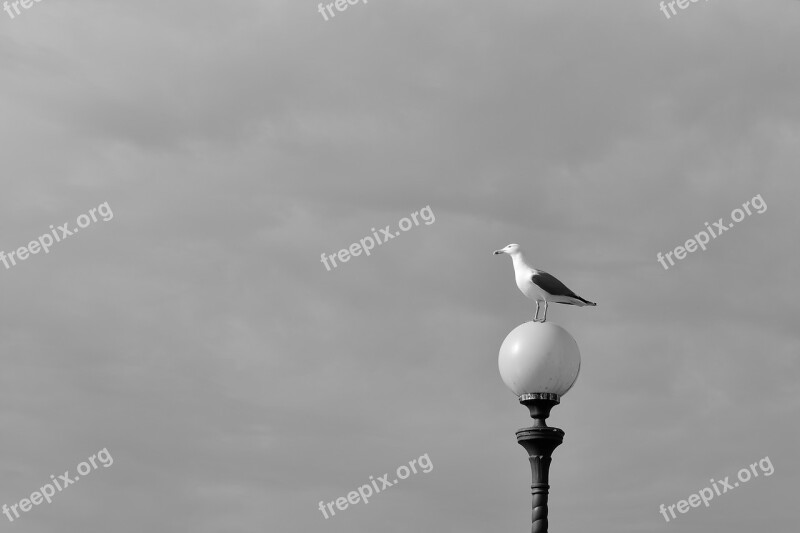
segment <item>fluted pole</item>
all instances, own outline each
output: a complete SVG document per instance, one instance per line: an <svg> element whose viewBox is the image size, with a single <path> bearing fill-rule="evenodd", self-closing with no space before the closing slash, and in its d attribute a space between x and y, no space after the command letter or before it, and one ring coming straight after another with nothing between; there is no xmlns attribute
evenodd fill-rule
<svg viewBox="0 0 800 533"><path fill-rule="evenodd" d="M558 395L549 393L538 393L520 395L520 403L528 407L534 420L534 426L518 430L516 434L518 443L523 446L528 453L531 467L532 481L531 487L532 497L532 533L548 533L548 524L549 470L554 449L563 442L564 433L561 429L547 426L545 421L549 414L552 407L560 402Z"/></svg>

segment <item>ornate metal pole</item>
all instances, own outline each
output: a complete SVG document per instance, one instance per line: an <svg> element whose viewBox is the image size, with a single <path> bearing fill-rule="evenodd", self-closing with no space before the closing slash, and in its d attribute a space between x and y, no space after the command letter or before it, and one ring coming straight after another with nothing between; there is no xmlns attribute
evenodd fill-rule
<svg viewBox="0 0 800 533"><path fill-rule="evenodd" d="M518 443L528 452L532 476L531 490L532 494L532 533L548 533L548 525L549 472L553 450L563 442L564 433L561 429L547 426L545 420L549 416L551 408L560 402L558 394L550 393L522 394L519 398L520 403L528 407L535 424L531 427L520 429L516 433Z"/></svg>

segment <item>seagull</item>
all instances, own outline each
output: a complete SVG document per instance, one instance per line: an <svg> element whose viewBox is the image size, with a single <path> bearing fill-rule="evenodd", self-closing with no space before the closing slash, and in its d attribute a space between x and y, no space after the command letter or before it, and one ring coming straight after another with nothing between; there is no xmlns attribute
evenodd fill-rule
<svg viewBox="0 0 800 533"><path fill-rule="evenodd" d="M494 255L507 254L511 256L515 273L516 284L523 294L536 301L536 309L533 322L546 322L547 302L552 302L580 306L596 306L596 303L587 300L577 295L551 274L531 267L526 260L518 244L510 244L501 249L494 251ZM542 318L538 319L540 302L544 302L544 312Z"/></svg>

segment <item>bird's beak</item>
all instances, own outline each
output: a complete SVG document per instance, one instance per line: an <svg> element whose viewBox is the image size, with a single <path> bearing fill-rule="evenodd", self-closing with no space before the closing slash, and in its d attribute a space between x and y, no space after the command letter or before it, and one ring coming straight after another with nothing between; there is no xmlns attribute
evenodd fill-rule
<svg viewBox="0 0 800 533"><path fill-rule="evenodd" d="M503 250L497 250L492 253L495 255L496 255L504 253Z"/></svg>

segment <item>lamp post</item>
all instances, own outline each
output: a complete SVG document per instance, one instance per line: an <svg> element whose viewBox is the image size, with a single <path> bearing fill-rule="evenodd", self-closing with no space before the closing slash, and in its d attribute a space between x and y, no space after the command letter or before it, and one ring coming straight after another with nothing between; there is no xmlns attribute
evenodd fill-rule
<svg viewBox="0 0 800 533"><path fill-rule="evenodd" d="M575 383L580 369L580 354L576 341L564 328L548 322L527 322L512 330L501 345L498 362L500 374L504 382L529 410L534 422L533 426L516 431L517 442L523 446L529 455L532 477L532 533L548 533L549 472L553 450L563 442L564 433L561 429L547 426L546 421L552 408L559 403L561 398Z"/></svg>

